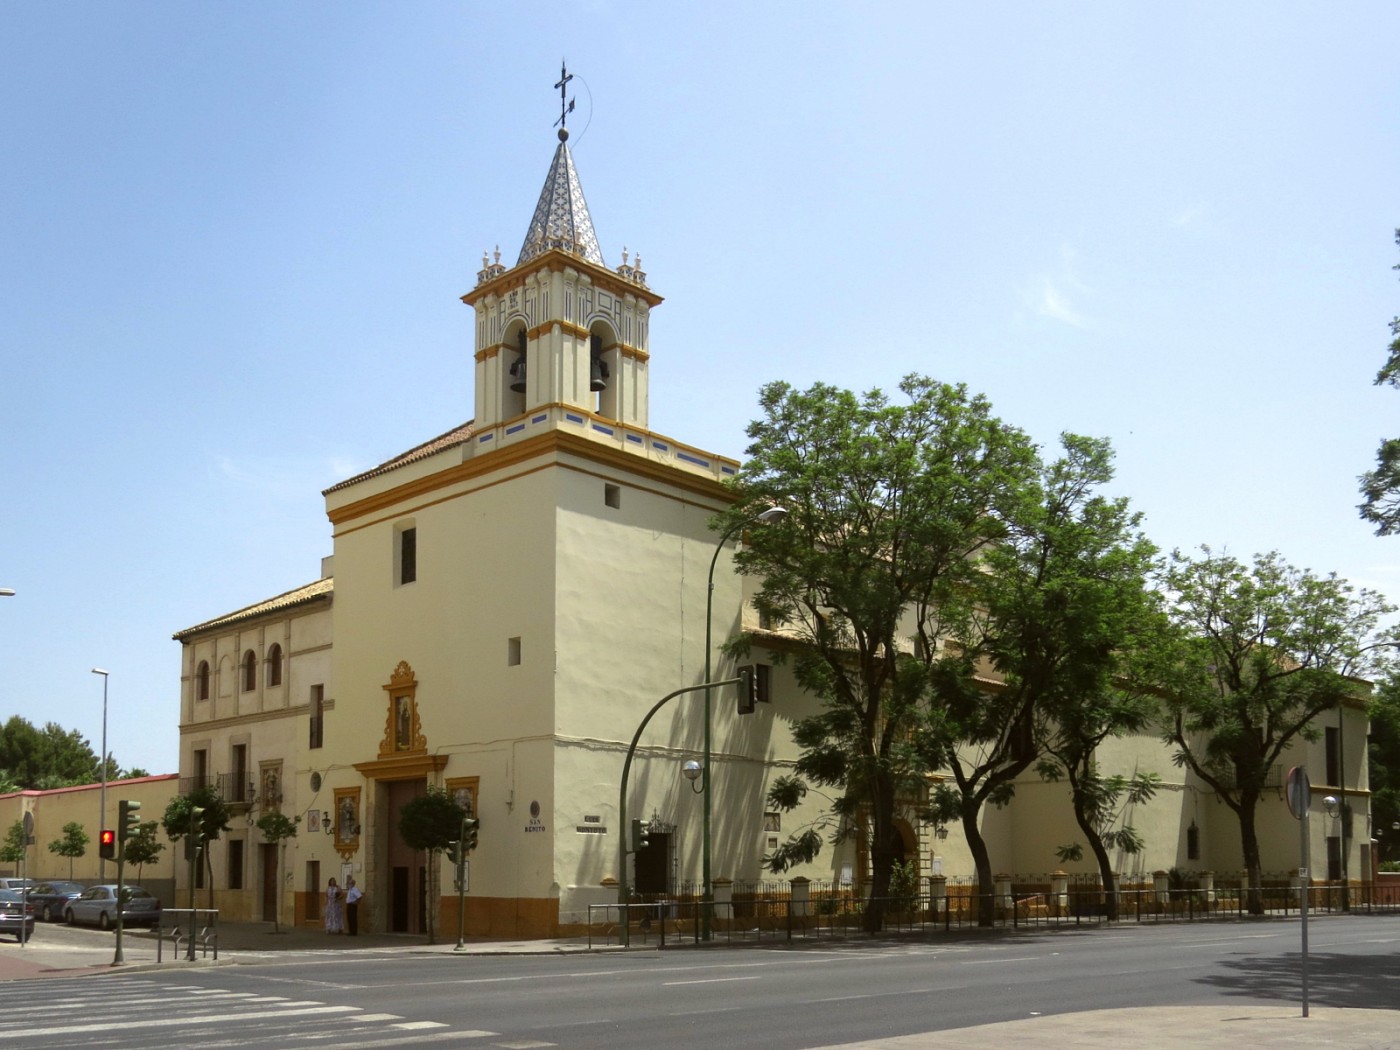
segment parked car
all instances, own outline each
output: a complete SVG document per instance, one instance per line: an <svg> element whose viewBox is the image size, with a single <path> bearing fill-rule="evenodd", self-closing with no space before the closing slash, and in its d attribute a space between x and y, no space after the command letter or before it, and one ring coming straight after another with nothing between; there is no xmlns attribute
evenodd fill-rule
<svg viewBox="0 0 1400 1050"><path fill-rule="evenodd" d="M35 921L33 905L25 900L22 891L18 889L0 889L0 934L7 933L18 940L32 936Z"/></svg>
<svg viewBox="0 0 1400 1050"><path fill-rule="evenodd" d="M22 889L33 884L33 880L28 878L8 877L0 877L0 889Z"/></svg>
<svg viewBox="0 0 1400 1050"><path fill-rule="evenodd" d="M64 917L64 912L67 902L79 896L86 887L83 883L58 880L36 883L28 889L28 897L39 919L46 922L60 922Z"/></svg>
<svg viewBox="0 0 1400 1050"><path fill-rule="evenodd" d="M67 902L64 911L65 921L70 925L84 924L95 925L104 930L115 927L118 913L117 895L119 887L115 884L101 884L88 887L78 896ZM161 908L159 900L140 886L128 885L122 888L123 900L121 913L124 926L138 925L155 926L160 922Z"/></svg>

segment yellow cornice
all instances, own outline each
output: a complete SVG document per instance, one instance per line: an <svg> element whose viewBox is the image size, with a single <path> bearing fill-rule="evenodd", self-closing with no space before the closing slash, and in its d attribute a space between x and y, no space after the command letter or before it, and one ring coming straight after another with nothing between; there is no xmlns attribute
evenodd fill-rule
<svg viewBox="0 0 1400 1050"><path fill-rule="evenodd" d="M540 332L546 331L556 324L569 334L581 339L587 338L590 334L587 330L571 323L560 321L551 321L540 325L530 331L531 337L537 338ZM619 341L604 349L616 348L622 357L630 357L644 362L649 360L649 352ZM506 349L515 349L502 342L479 349L475 354L475 361L480 362L496 356Z"/></svg>
<svg viewBox="0 0 1400 1050"><path fill-rule="evenodd" d="M565 431L551 430L473 457L460 464L411 481L327 512L332 525L338 527L359 518L375 514L409 501L421 500L436 492L480 478L484 475L519 466L531 460L550 455L569 454L698 494L712 500L731 502L734 497L728 488L718 481Z"/></svg>
<svg viewBox="0 0 1400 1050"><path fill-rule="evenodd" d="M353 767L367 779L378 780L413 779L441 772L447 764L449 759L447 755L423 755L422 754L355 763Z"/></svg>
<svg viewBox="0 0 1400 1050"><path fill-rule="evenodd" d="M179 733L183 737L224 730L234 727L288 718L304 718L310 713L310 704L303 703L275 709L205 720L180 723ZM323 701L323 710L332 710L335 706L332 698Z"/></svg>
<svg viewBox="0 0 1400 1050"><path fill-rule="evenodd" d="M559 249L555 248L484 283L462 296L460 300L473 307L478 301L491 294L501 295L508 294L510 290L523 286L527 280L542 271L557 272L572 269L588 276L594 285L618 296L632 295L655 307L665 300L647 288L626 280L614 272Z"/></svg>

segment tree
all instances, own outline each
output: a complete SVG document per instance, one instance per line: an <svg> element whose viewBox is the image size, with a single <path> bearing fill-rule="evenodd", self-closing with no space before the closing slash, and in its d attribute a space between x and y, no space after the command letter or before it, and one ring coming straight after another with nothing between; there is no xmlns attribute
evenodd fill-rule
<svg viewBox="0 0 1400 1050"><path fill-rule="evenodd" d="M256 821L256 825L265 841L275 847L287 839L297 836L297 824L281 812L273 811L264 814ZM280 932L280 902L274 899L274 933ZM278 859L278 879L277 886L281 885L281 865L285 851L279 849L277 853Z"/></svg>
<svg viewBox="0 0 1400 1050"><path fill-rule="evenodd" d="M63 834L61 838L49 843L47 847L51 853L68 858L70 862L70 881L73 877L73 861L85 855L86 847L90 840L82 825L76 822L68 822L62 829Z"/></svg>
<svg viewBox="0 0 1400 1050"><path fill-rule="evenodd" d="M212 785L206 784L185 795L173 798L168 805L161 822L167 837L172 841L181 841L189 836L191 825L191 810L196 807L204 809L200 819L200 831L201 841L206 844L218 839L221 833L229 830L229 810L226 802ZM213 908L213 871L209 848L202 850L207 877L209 908Z"/></svg>
<svg viewBox="0 0 1400 1050"><path fill-rule="evenodd" d="M1358 508L1363 519L1375 525L1377 535L1390 535L1400 532L1400 438L1383 439L1378 448L1376 468L1360 477L1363 502ZM1386 361L1375 377L1375 384L1400 387L1400 315L1390 321L1392 338ZM1400 228L1395 233L1396 244L1400 246ZM1399 263L1393 269L1400 270Z"/></svg>
<svg viewBox="0 0 1400 1050"><path fill-rule="evenodd" d="M802 393L779 381L759 393L763 417L748 427L750 457L735 480L737 502L711 523L721 533L775 503L789 510L784 520L752 532L735 563L761 582L755 603L762 614L784 625L797 641L792 661L796 682L819 701L823 709L793 726L798 747L797 777L773 785L782 804L795 804L808 780L834 789L833 814L849 829L858 817L868 822L872 880L864 928L879 930L900 839L895 822L897 799L923 792L922 759L909 742L927 686L920 667L908 657L908 611L916 606L932 618L976 575L972 557L1002 535L1001 511L1017 499L1033 468L1034 452L1026 436L992 416L987 400L924 377L909 376L899 385L905 401L897 405L878 390L860 396L819 383ZM774 872L815 858L823 837L810 831L792 837L765 860Z"/></svg>
<svg viewBox="0 0 1400 1050"><path fill-rule="evenodd" d="M1319 734L1313 722L1321 713L1364 696L1365 682L1388 666L1394 638L1378 629L1381 618L1395 610L1373 591L1357 590L1334 574L1322 577L1286 564L1277 552L1255 556L1252 566L1203 546L1197 560L1174 551L1164 577L1171 615L1187 636L1180 670L1169 691L1170 718L1165 740L1175 747L1174 760L1197 774L1237 816L1248 883L1247 902L1250 914L1262 914L1260 849L1255 824L1255 812L1272 769L1296 739L1314 740Z"/></svg>
<svg viewBox="0 0 1400 1050"><path fill-rule="evenodd" d="M50 721L40 730L23 717L16 715L10 717L0 728L0 768L11 782L21 789L44 790L72 785L93 783L101 778L98 758L86 739L75 730L69 731ZM115 775L115 765L109 769Z"/></svg>
<svg viewBox="0 0 1400 1050"><path fill-rule="evenodd" d="M458 841L467 812L446 789L429 787L424 795L416 797L402 807L399 822L400 835L411 849L428 851L428 895L431 905L425 908L428 926L428 943L435 943L436 916L439 898L437 852L447 849L449 842Z"/></svg>
<svg viewBox="0 0 1400 1050"><path fill-rule="evenodd" d="M157 821L152 820L138 825L136 835L126 841L123 847L125 862L137 865L137 882L141 880L143 868L146 863L152 863L165 848L164 844L157 840L156 831L159 825Z"/></svg>
<svg viewBox="0 0 1400 1050"><path fill-rule="evenodd" d="M1373 823L1380 841L1380 859L1384 861L1400 861L1400 681L1393 672L1380 684L1372 710L1369 755L1369 777Z"/></svg>
<svg viewBox="0 0 1400 1050"><path fill-rule="evenodd" d="M949 769L952 778L935 788L930 816L939 822L960 821L977 869L980 924L990 925L994 917L992 864L980 825L985 805L1005 806L1014 796L1017 779L1040 758L1041 773L1067 776L1078 821L1110 886L1112 869L1105 849L1109 797L1093 763L1094 748L1110 735L1141 728L1156 707L1148 691L1127 676L1127 663L1166 627L1147 585L1156 550L1139 532L1139 518L1124 499L1108 499L1101 491L1113 478L1111 447L1106 440L1064 434L1062 456L1040 466L1037 483L1023 487L1021 501L1004 516L1005 536L980 554L979 571L951 609L937 618L919 611L920 644L930 695L917 742L931 769ZM942 647L935 626L950 631ZM1130 833L1116 836L1127 844L1135 841Z"/></svg>
<svg viewBox="0 0 1400 1050"><path fill-rule="evenodd" d="M9 828L0 847L0 862L15 864L22 862L25 857L28 842L22 820L16 820Z"/></svg>

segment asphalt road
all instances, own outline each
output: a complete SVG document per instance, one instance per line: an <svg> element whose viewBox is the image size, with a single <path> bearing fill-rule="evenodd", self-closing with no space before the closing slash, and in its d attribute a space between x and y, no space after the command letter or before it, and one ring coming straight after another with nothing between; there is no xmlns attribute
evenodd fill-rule
<svg viewBox="0 0 1400 1050"><path fill-rule="evenodd" d="M1059 1014L1127 1007L1267 1004L1287 1012L1301 1008L1297 923L1245 923L986 936L925 944L859 943L798 950L763 948L543 956L472 956L297 952L257 964L15 983L0 987L0 1047L113 1047L371 1047L443 1045L651 1050L675 1042L698 1048L762 1046L767 1050L802 1050ZM1396 1009L1400 1004L1400 915L1314 922L1309 933L1312 1007Z"/></svg>

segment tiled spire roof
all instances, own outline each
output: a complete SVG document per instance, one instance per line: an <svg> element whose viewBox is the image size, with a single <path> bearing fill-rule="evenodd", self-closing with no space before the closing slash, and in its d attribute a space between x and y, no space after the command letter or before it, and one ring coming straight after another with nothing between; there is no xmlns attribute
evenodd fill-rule
<svg viewBox="0 0 1400 1050"><path fill-rule="evenodd" d="M567 145L568 129L561 128L558 133L560 141L530 224L517 264L522 264L553 248L563 249L600 266L605 265L596 237L582 189Z"/></svg>

